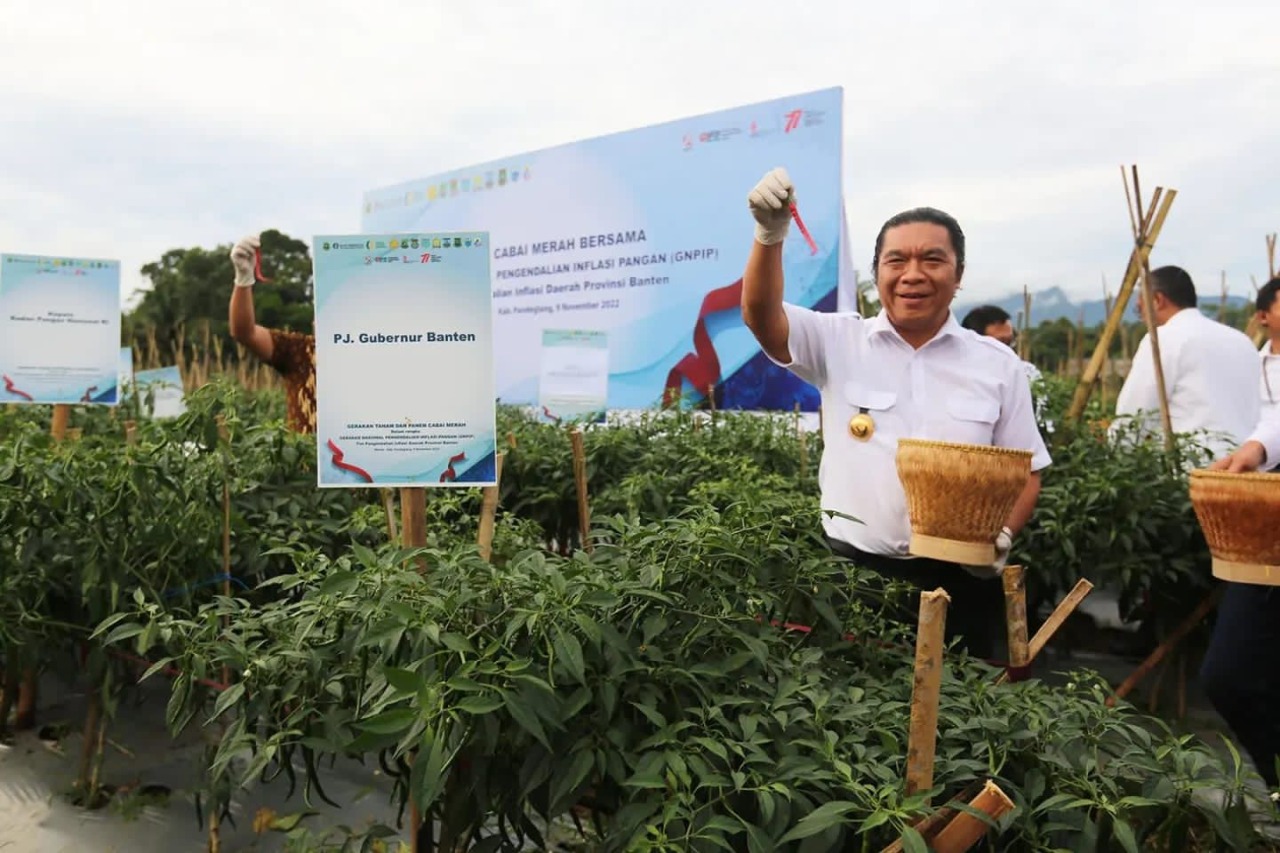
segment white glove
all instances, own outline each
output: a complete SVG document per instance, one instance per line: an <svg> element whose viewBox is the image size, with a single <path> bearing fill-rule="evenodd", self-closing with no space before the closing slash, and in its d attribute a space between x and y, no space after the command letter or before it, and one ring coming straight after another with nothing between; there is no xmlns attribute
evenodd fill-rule
<svg viewBox="0 0 1280 853"><path fill-rule="evenodd" d="M787 235L791 219L790 207L795 201L794 187L785 168L778 167L767 173L748 194L748 206L756 221L755 240L764 245L772 245L783 241Z"/></svg>
<svg viewBox="0 0 1280 853"><path fill-rule="evenodd" d="M251 235L243 238L234 246L230 254L235 271L235 278L234 283L236 287L252 287L256 281L256 253L260 246L260 238L256 235Z"/></svg>
<svg viewBox="0 0 1280 853"><path fill-rule="evenodd" d="M997 536L995 543L996 556L994 561L988 566L963 566L971 575L981 578L1002 577L1010 552L1012 543L1012 531L1005 525Z"/></svg>
<svg viewBox="0 0 1280 853"><path fill-rule="evenodd" d="M996 539L996 558L992 566L998 576L1002 574L1009 556L1012 544L1012 530L1005 525L1001 530Z"/></svg>

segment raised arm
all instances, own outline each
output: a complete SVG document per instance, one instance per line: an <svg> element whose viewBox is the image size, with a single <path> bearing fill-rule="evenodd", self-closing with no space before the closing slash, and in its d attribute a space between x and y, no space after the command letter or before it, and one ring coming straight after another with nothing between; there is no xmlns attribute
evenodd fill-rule
<svg viewBox="0 0 1280 853"><path fill-rule="evenodd" d="M256 282L255 267L256 252L260 245L259 237L255 235L243 238L232 249L231 258L235 271L234 287L229 306L229 328L232 338L246 347L258 358L269 363L274 353L272 338L269 330L256 323L253 299L253 287Z"/></svg>
<svg viewBox="0 0 1280 853"><path fill-rule="evenodd" d="M743 320L765 352L774 359L785 364L793 361L788 346L789 322L783 307L783 284L782 246L790 225L790 206L794 201L794 189L786 170L776 167L764 176L748 195L748 206L756 221L755 238L744 273L741 306Z"/></svg>

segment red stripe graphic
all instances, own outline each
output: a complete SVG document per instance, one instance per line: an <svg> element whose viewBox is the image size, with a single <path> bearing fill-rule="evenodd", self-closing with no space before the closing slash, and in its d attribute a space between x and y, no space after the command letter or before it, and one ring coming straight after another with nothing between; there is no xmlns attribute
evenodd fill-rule
<svg viewBox="0 0 1280 853"><path fill-rule="evenodd" d="M450 481L456 479L457 473L453 467L455 463L461 462L466 460L465 452L457 454L450 458L447 468L440 476L440 482Z"/></svg>
<svg viewBox="0 0 1280 853"><path fill-rule="evenodd" d="M373 478L368 472L361 468L344 462L344 454L331 438L327 443L327 445L332 454L332 462L336 468L354 473L361 477L367 482L373 482Z"/></svg>
<svg viewBox="0 0 1280 853"><path fill-rule="evenodd" d="M29 394L16 388L13 382L9 376L5 375L2 377L5 386L5 390L10 393L23 398L29 401L33 401L33 397Z"/></svg>
<svg viewBox="0 0 1280 853"><path fill-rule="evenodd" d="M91 402L92 394L98 390L97 385L89 387L81 398L80 402L86 403Z"/></svg>
<svg viewBox="0 0 1280 853"><path fill-rule="evenodd" d="M554 415L546 406L542 406L542 410L545 416L557 424L561 424L561 417Z"/></svg>
<svg viewBox="0 0 1280 853"><path fill-rule="evenodd" d="M683 380L688 380L697 392L706 394L721 379L719 358L706 327L707 316L738 307L741 299L742 278L732 284L711 291L704 297L693 333L694 352L686 354L669 372L664 391L664 406L676 405L679 399Z"/></svg>

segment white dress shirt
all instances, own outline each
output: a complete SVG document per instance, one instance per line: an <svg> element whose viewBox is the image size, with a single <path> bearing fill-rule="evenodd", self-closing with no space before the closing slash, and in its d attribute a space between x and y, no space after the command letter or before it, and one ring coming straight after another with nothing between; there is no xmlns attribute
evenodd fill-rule
<svg viewBox="0 0 1280 853"><path fill-rule="evenodd" d="M1270 469L1280 470L1280 409L1276 409L1269 412L1259 423L1253 432L1247 437L1246 441L1255 441L1263 445L1266 454L1266 458L1259 470L1266 471Z"/></svg>
<svg viewBox="0 0 1280 853"><path fill-rule="evenodd" d="M1280 417L1280 351L1272 352L1270 340L1264 342L1259 352L1261 363L1260 392L1261 418L1266 421L1273 416Z"/></svg>
<svg viewBox="0 0 1280 853"><path fill-rule="evenodd" d="M1215 458L1230 452L1242 442L1259 421L1260 361L1251 341L1244 333L1204 316L1195 308L1181 309L1157 329L1172 428L1176 434L1205 430L1213 434L1199 437ZM1134 356L1130 371L1116 401L1116 416L1133 416L1151 433L1160 433L1160 406L1149 337L1144 335Z"/></svg>
<svg viewBox="0 0 1280 853"><path fill-rule="evenodd" d="M997 340L966 330L951 316L936 337L917 350L903 340L883 313L867 320L854 313L819 312L784 303L790 327L788 346L791 364L774 361L819 389L822 401L824 450L819 468L822 508L852 515L858 522L839 517L823 517L826 534L868 553L907 558L911 532L905 494L896 470L897 441L901 437L1007 447L1033 452L1032 471L1044 469L1051 461L1034 417L1029 382L1016 352ZM865 409L875 422L874 434L867 442L854 439L847 428L852 417Z"/></svg>

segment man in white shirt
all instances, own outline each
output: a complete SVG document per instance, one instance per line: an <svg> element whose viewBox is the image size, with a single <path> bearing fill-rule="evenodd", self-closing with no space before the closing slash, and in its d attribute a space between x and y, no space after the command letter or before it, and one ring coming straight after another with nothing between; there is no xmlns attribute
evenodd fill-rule
<svg viewBox="0 0 1280 853"><path fill-rule="evenodd" d="M962 327L997 340L1016 351L1018 335L1010 316L1005 310L995 305L983 305L969 310L961 322ZM1044 422L1045 409L1048 402L1045 394L1035 394L1035 383L1041 378L1042 374L1038 367L1030 361L1022 360L1021 364L1033 389L1034 408L1037 421L1045 425L1047 431L1052 432L1052 425Z"/></svg>
<svg viewBox="0 0 1280 853"><path fill-rule="evenodd" d="M1213 457L1229 452L1252 430L1259 417L1258 389L1260 368L1258 356L1249 338L1238 330L1212 320L1199 312L1194 284L1190 276L1178 266L1165 266L1150 272L1153 295L1153 324L1157 327L1164 379L1173 431L1177 433L1207 432L1196 439L1204 443ZM1144 335L1133 358L1132 366L1116 402L1116 416L1134 416L1147 432L1159 434L1160 404L1149 337Z"/></svg>
<svg viewBox="0 0 1280 853"><path fill-rule="evenodd" d="M824 415L824 450L819 469L822 507L857 518L824 517L824 531L835 552L884 575L909 581L919 589L945 588L952 599L947 621L948 637L958 637L974 656L990 657L1004 629L1002 589L998 579L1013 539L1030 518L1039 494L1041 472L1051 461L1035 421L1029 386L1017 355L1005 345L961 328L950 309L964 270L964 234L951 216L928 207L907 211L888 220L877 237L873 265L882 311L871 319L852 313L822 313L783 302L783 254L795 193L785 169L773 169L749 193L749 208L756 221L755 238L744 273L741 314L768 357L820 390ZM909 555L910 525L904 491L896 471L897 440L908 437L1014 448L1033 452L1032 476L997 541L997 562L983 571ZM859 414L871 418L875 429L854 436L850 421Z"/></svg>
<svg viewBox="0 0 1280 853"><path fill-rule="evenodd" d="M1280 587L1228 581L1219 607L1212 636L1200 670L1201 687L1249 755L1270 790L1280 789L1276 766L1280 753L1280 662L1273 652L1280 644ZM1280 411L1271 411L1235 452L1215 461L1209 468L1237 473L1250 472L1280 465ZM1280 483L1280 473L1271 475ZM1280 518L1276 530L1280 536Z"/></svg>
<svg viewBox="0 0 1280 853"><path fill-rule="evenodd" d="M1280 276L1270 280L1259 290L1256 299L1256 308L1260 326L1268 333L1259 351L1262 372L1260 394L1263 421L1273 416L1280 417Z"/></svg>
<svg viewBox="0 0 1280 853"><path fill-rule="evenodd" d="M983 305L969 310L961 322L962 327L995 339L1016 351L1018 339L1018 334L1013 325L1011 316L1003 309L995 305ZM1031 362L1023 360L1021 365L1032 383L1041 377L1041 371Z"/></svg>

